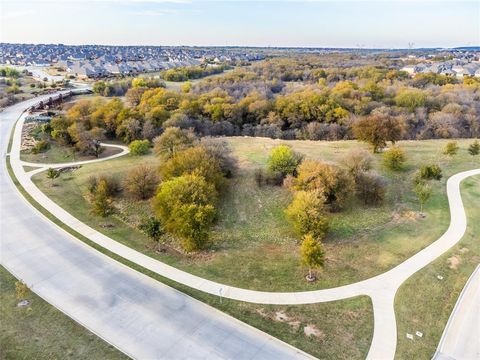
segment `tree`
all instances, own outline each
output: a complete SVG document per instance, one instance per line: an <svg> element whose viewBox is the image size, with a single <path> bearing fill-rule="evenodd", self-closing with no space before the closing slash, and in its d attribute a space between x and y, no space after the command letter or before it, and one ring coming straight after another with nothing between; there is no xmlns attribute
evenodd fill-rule
<svg viewBox="0 0 480 360"><path fill-rule="evenodd" d="M46 177L51 180L51 184L53 187L54 181L54 180L60 176L60 171L56 169L52 168L48 168L46 172Z"/></svg>
<svg viewBox="0 0 480 360"><path fill-rule="evenodd" d="M155 138L153 142L154 142L154 151L156 155L161 157L164 159L169 159L174 156L177 152L193 146L193 145L196 140L194 133L190 130L184 130L177 127L168 127L161 136Z"/></svg>
<svg viewBox="0 0 480 360"><path fill-rule="evenodd" d="M130 154L136 156L140 155L144 155L148 153L150 148L150 144L149 140L133 140L129 145Z"/></svg>
<svg viewBox="0 0 480 360"><path fill-rule="evenodd" d="M317 191L321 193L326 204L329 205L332 211L338 211L343 207L350 196L353 193L354 185L353 179L349 173L335 165L323 162L306 159L298 166L298 176L293 181L293 190Z"/></svg>
<svg viewBox="0 0 480 360"><path fill-rule="evenodd" d="M269 159L267 161L268 169L272 172L277 172L281 173L284 177L287 175L293 175L296 171L297 167L300 163L302 159L302 155L295 152L289 146L285 145L280 145L272 149Z"/></svg>
<svg viewBox="0 0 480 360"><path fill-rule="evenodd" d="M394 145L396 141L400 140L404 132L404 123L401 118L392 116L381 112L374 112L370 115L362 118L354 123L352 128L355 136L358 140L366 142L373 146L373 153L378 152L379 149L385 147L387 141L391 141Z"/></svg>
<svg viewBox="0 0 480 360"><path fill-rule="evenodd" d="M383 161L385 166L389 169L395 171L397 171L401 169L406 160L405 154L404 150L398 147L392 147L392 148L384 152L383 157Z"/></svg>
<svg viewBox="0 0 480 360"><path fill-rule="evenodd" d="M176 152L172 158L161 163L159 169L162 180L167 180L175 177L194 173L201 176L209 183L214 185L218 191L224 183L224 178L219 161L213 156L203 147L199 146L195 147L192 147L182 151Z"/></svg>
<svg viewBox="0 0 480 360"><path fill-rule="evenodd" d="M459 148L457 142L455 141L451 141L446 144L443 151L443 154L447 155L452 156L457 154Z"/></svg>
<svg viewBox="0 0 480 360"><path fill-rule="evenodd" d="M420 212L423 212L423 207L430 197L431 197L432 191L431 187L428 184L421 182L414 186L414 192L420 204Z"/></svg>
<svg viewBox="0 0 480 360"><path fill-rule="evenodd" d="M292 224L297 233L300 235L312 234L317 240L323 239L328 230L329 224L325 209L323 196L317 191L299 191L294 194L294 198L292 202L285 211L286 216Z"/></svg>
<svg viewBox="0 0 480 360"><path fill-rule="evenodd" d="M468 150L469 154L473 156L478 155L480 154L480 144L478 140L475 140L471 145L470 143Z"/></svg>
<svg viewBox="0 0 480 360"><path fill-rule="evenodd" d="M126 191L133 197L140 200L144 200L152 197L157 187L159 181L156 172L153 168L146 165L139 165L128 172L123 182Z"/></svg>
<svg viewBox="0 0 480 360"><path fill-rule="evenodd" d="M217 193L213 184L209 184L202 176L195 174L187 174L162 182L153 201L153 206L156 216L164 226L164 229L180 239L182 248L187 252L198 250L205 246L208 239L208 232L214 221L216 216L215 204L217 200Z"/></svg>
<svg viewBox="0 0 480 360"><path fill-rule="evenodd" d="M316 240L311 234L306 234L303 239L300 250L301 260L302 264L308 267L309 271L307 278L308 281L313 281L315 278L312 273L312 269L317 269L323 267L324 263L324 258L325 256L323 247L320 241Z"/></svg>
<svg viewBox="0 0 480 360"><path fill-rule="evenodd" d="M92 197L92 207L91 212L95 215L103 217L106 217L113 213L114 209L113 203L112 199L108 196L108 187L107 183L104 179L100 179L97 184L95 191Z"/></svg>
<svg viewBox="0 0 480 360"><path fill-rule="evenodd" d="M418 89L412 88L410 89L405 89L401 90L395 98L395 101L398 106L408 108L412 112L418 107L424 107L426 102L427 97L424 91Z"/></svg>

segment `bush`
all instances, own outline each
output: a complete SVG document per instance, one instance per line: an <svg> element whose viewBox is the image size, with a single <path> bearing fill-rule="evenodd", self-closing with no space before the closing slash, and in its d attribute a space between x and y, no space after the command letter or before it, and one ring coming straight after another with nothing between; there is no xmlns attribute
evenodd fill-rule
<svg viewBox="0 0 480 360"><path fill-rule="evenodd" d="M145 200L153 196L159 182L156 172L153 168L145 165L139 165L128 172L123 182L124 187L127 192L133 197L139 200Z"/></svg>
<svg viewBox="0 0 480 360"><path fill-rule="evenodd" d="M451 156L456 155L459 149L458 145L456 141L451 141L446 144L443 151L443 154Z"/></svg>
<svg viewBox="0 0 480 360"><path fill-rule="evenodd" d="M423 180L439 180L443 177L441 168L437 165L435 164L431 164L433 165L424 165L420 168L419 173L419 178Z"/></svg>
<svg viewBox="0 0 480 360"><path fill-rule="evenodd" d="M205 148L209 154L218 160L221 170L225 177L229 178L233 176L234 171L236 170L237 164L236 159L232 156L232 152L230 146L225 140L214 138L209 137L201 138L201 146Z"/></svg>
<svg viewBox="0 0 480 360"><path fill-rule="evenodd" d="M50 147L50 143L48 141L44 140L41 140L37 142L31 150L32 154L36 154L47 151Z"/></svg>
<svg viewBox="0 0 480 360"><path fill-rule="evenodd" d="M163 230L160 221L154 217L149 217L145 219L144 219L140 225L139 224L139 229L143 232L150 238L155 241L158 241L160 237L163 233Z"/></svg>
<svg viewBox="0 0 480 360"><path fill-rule="evenodd" d="M110 197L117 195L122 189L119 181L117 177L109 175L102 174L97 176L90 176L87 181L87 190L91 195L95 193L97 189L98 185L100 181L104 181L105 183L107 194Z"/></svg>
<svg viewBox="0 0 480 360"><path fill-rule="evenodd" d="M317 191L299 191L294 194L294 198L292 202L285 211L286 216L292 224L297 233L302 236L310 233L316 240L322 239L327 233L329 224L328 219L325 213L324 200L321 194Z"/></svg>
<svg viewBox="0 0 480 360"><path fill-rule="evenodd" d="M160 185L157 193L153 201L153 206L156 217L164 224L164 229L180 239L182 248L187 252L198 250L204 247L208 239L208 232L213 223L216 216L215 204L217 200L217 193L214 186L208 183L202 176L195 174L187 174L164 182Z"/></svg>
<svg viewBox="0 0 480 360"><path fill-rule="evenodd" d="M150 144L149 140L133 140L129 145L130 154L138 156L139 155L144 155L148 153L150 148Z"/></svg>
<svg viewBox="0 0 480 360"><path fill-rule="evenodd" d="M471 144L469 146L468 151L470 155L475 156L480 154L480 144L478 140L476 140Z"/></svg>
<svg viewBox="0 0 480 360"><path fill-rule="evenodd" d="M364 172L360 172L355 179L356 183L356 193L359 199L362 200L365 205L377 205L381 204L384 200L386 192L386 181L381 177L374 173Z"/></svg>
<svg viewBox="0 0 480 360"><path fill-rule="evenodd" d="M273 173L281 173L284 177L287 175L292 175L296 173L297 166L299 165L302 159L302 155L295 152L287 145L280 145L272 149L270 156L267 162L269 171Z"/></svg>
<svg viewBox="0 0 480 360"><path fill-rule="evenodd" d="M403 149L396 147L392 147L392 148L384 152L383 157L383 162L386 167L391 170L396 171L401 170L406 160L405 153Z"/></svg>
<svg viewBox="0 0 480 360"><path fill-rule="evenodd" d="M21 300L25 299L28 294L29 289L28 287L23 281L19 280L15 282L15 292L17 300Z"/></svg>
<svg viewBox="0 0 480 360"><path fill-rule="evenodd" d="M168 127L163 134L157 137L153 140L154 144L154 153L158 156L160 156L164 159L169 159L174 156L177 152L181 151L193 146L196 140L195 134L190 130L184 130L177 127Z"/></svg>

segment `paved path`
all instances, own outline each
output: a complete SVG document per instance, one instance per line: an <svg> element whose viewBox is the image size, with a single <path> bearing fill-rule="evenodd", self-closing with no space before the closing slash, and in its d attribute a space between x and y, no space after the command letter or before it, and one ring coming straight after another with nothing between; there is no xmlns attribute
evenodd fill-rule
<svg viewBox="0 0 480 360"><path fill-rule="evenodd" d="M461 293L443 333L434 360L480 360L480 264L469 279Z"/></svg>
<svg viewBox="0 0 480 360"><path fill-rule="evenodd" d="M66 314L133 358L144 359L305 359L312 357L217 310L119 263L95 250L67 233L44 217L20 195L7 174L5 159L6 149L11 127L23 108L28 106L28 102L6 109L0 116L0 147L1 153L0 192L0 263L15 276L24 280L33 291ZM24 170L18 161L13 161L17 173Z"/></svg>
<svg viewBox="0 0 480 360"><path fill-rule="evenodd" d="M466 217L460 193L460 182L467 177L480 174L480 169L466 171L455 175L447 180L447 194L449 202L451 221L448 229L441 237L429 246L389 271L369 279L348 285L329 289L301 292L270 292L256 291L234 287L208 280L191 274L165 264L136 251L115 241L83 223L61 208L41 192L32 182L30 178L33 172L26 174L22 168L18 150L20 143L22 122L18 121L13 141L11 159L12 167L21 184L30 194L34 198L59 219L70 227L101 246L156 273L196 289L215 295L220 294L224 297L253 303L272 304L306 304L338 300L361 295L366 295L372 298L374 310L374 332L371 347L368 355L369 359L393 359L395 353L397 336L394 308L394 298L397 290L405 280L444 253L461 239L466 229Z"/></svg>

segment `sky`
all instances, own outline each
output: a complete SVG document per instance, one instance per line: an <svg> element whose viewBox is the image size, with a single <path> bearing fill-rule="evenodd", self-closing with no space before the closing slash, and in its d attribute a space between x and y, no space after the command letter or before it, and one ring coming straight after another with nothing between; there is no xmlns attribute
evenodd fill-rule
<svg viewBox="0 0 480 360"><path fill-rule="evenodd" d="M0 0L0 42L34 43L140 45L261 46L314 47L408 48L410 43L415 47L480 46L480 1L416 0L337 1L319 0L265 0L261 1L239 0L219 0L213 1L193 0Z"/></svg>

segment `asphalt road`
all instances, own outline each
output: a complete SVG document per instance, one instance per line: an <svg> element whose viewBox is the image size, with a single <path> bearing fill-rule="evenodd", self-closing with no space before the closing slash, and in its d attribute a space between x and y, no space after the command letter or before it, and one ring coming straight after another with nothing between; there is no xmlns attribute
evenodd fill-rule
<svg viewBox="0 0 480 360"><path fill-rule="evenodd" d="M125 266L100 253L71 236L46 219L21 197L8 176L5 163L6 150L11 129L23 110L40 98L12 106L0 113L0 138L1 160L0 183L0 263L13 274L27 283L35 293L131 357L141 359L283 359L309 358L305 354L270 336L232 318L212 308Z"/></svg>

